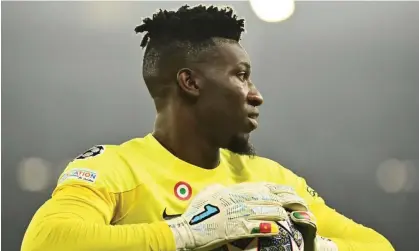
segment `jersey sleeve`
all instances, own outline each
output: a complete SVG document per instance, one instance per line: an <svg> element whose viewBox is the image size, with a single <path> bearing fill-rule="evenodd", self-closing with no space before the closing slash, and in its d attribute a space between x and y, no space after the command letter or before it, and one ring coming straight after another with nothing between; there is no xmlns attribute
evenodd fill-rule
<svg viewBox="0 0 419 251"><path fill-rule="evenodd" d="M380 234L372 229L359 224L339 213L334 209L326 205L325 201L321 198L315 190L308 186L304 178L298 176L287 169L280 167L284 170L285 177L296 190L299 195L308 203L310 211L314 214L317 220L318 235L332 240L338 247L340 251L394 251L394 249L388 240Z"/></svg>
<svg viewBox="0 0 419 251"><path fill-rule="evenodd" d="M118 193L124 178L119 174L122 168L126 167L116 152L116 146L98 146L91 149L70 163L60 177L52 196L35 214L28 227L23 240L21 251L75 251L104 251L175 250L174 237L165 221L147 224L117 225L112 225L112 221L118 207Z"/></svg>

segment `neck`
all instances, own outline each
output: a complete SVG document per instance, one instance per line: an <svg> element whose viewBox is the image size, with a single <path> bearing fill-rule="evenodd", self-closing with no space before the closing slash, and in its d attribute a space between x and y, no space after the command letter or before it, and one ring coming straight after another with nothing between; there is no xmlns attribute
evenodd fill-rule
<svg viewBox="0 0 419 251"><path fill-rule="evenodd" d="M179 111L173 112L166 111L158 114L155 123L154 131L153 135L160 143L164 147L174 155L184 161L199 167L207 169L211 169L218 166L220 157L219 148L211 144L210 137L206 136L204 132L200 128L196 120L186 112Z"/></svg>

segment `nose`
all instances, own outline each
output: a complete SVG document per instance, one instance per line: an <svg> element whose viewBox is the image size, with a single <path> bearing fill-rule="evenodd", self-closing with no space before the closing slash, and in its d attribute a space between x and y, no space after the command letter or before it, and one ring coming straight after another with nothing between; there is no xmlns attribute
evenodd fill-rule
<svg viewBox="0 0 419 251"><path fill-rule="evenodd" d="M263 98L261 94L257 89L257 88L253 86L250 90L248 94L247 99L249 104L256 107L262 105L263 103Z"/></svg>

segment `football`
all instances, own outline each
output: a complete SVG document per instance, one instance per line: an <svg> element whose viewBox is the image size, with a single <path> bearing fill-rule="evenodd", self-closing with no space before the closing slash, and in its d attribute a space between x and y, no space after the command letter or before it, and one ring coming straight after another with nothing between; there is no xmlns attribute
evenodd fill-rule
<svg viewBox="0 0 419 251"><path fill-rule="evenodd" d="M289 220L286 221L277 222L279 230L279 234L275 236L269 237L263 237L237 240L230 243L212 251L304 251L303 235L297 230Z"/></svg>

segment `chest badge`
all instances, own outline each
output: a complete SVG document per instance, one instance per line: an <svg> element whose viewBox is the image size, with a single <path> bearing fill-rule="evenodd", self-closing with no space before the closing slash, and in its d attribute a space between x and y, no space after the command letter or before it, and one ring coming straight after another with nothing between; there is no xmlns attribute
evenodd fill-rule
<svg viewBox="0 0 419 251"><path fill-rule="evenodd" d="M192 194L192 190L191 186L188 183L181 181L177 183L176 184L174 187L174 193L176 197L180 200L187 200L191 198Z"/></svg>

